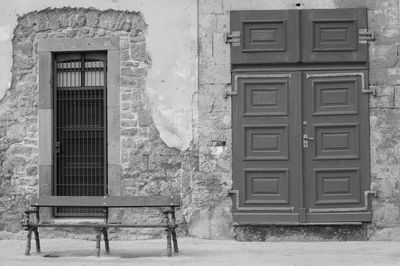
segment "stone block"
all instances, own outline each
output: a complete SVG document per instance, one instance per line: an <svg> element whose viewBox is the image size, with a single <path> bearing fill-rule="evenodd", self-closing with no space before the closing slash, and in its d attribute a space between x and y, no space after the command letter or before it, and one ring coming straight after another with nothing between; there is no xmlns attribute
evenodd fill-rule
<svg viewBox="0 0 400 266"><path fill-rule="evenodd" d="M220 14L224 13L225 9L224 11L223 1L221 0L200 0L198 5L200 14Z"/></svg>
<svg viewBox="0 0 400 266"><path fill-rule="evenodd" d="M369 51L370 59L369 61L370 65L370 69L377 68L391 68L396 66L396 65L399 61L399 46L397 45L375 45L372 41L372 43L369 47Z"/></svg>
<svg viewBox="0 0 400 266"><path fill-rule="evenodd" d="M119 164L120 148L120 112L119 107L108 107L107 110L107 121L108 127L107 131L108 143L108 162L111 164Z"/></svg>
<svg viewBox="0 0 400 266"><path fill-rule="evenodd" d="M216 84L214 85L200 85L198 98L199 104L199 113L200 115L199 120L203 120L202 118L202 114L212 113L216 113L225 112L230 113L230 103L229 99L224 99L224 93L228 90L230 90L230 86L227 86L223 84Z"/></svg>
<svg viewBox="0 0 400 266"><path fill-rule="evenodd" d="M53 106L53 97L52 74L51 76L52 70L52 56L50 52L40 52L39 55L39 108L44 109L51 109Z"/></svg>
<svg viewBox="0 0 400 266"><path fill-rule="evenodd" d="M230 31L230 18L229 14L226 13L221 15L216 15L216 32L222 33L226 33Z"/></svg>
<svg viewBox="0 0 400 266"><path fill-rule="evenodd" d="M394 91L395 97L394 95L395 101L395 108L400 108L400 86L394 86Z"/></svg>
<svg viewBox="0 0 400 266"><path fill-rule="evenodd" d="M200 64L199 71L199 84L213 84L217 83L222 84L227 84L231 82L231 78L230 69L231 67L229 63L218 63L213 60L208 60L208 62L203 62Z"/></svg>
<svg viewBox="0 0 400 266"><path fill-rule="evenodd" d="M193 236L199 238L210 238L210 234L209 230L210 226L210 220L209 209L207 208L203 208L205 209L197 210L192 213L192 214L189 221L189 228L188 232L190 236Z"/></svg>
<svg viewBox="0 0 400 266"><path fill-rule="evenodd" d="M230 46L225 43L224 37L224 33L214 33L213 36L213 57L216 63L226 64L230 64Z"/></svg>
<svg viewBox="0 0 400 266"><path fill-rule="evenodd" d="M122 174L121 165L112 164L108 164L108 194L111 196L119 196L121 193L121 186Z"/></svg>
<svg viewBox="0 0 400 266"><path fill-rule="evenodd" d="M39 165L39 195L52 195L53 185L53 166L51 165Z"/></svg>
<svg viewBox="0 0 400 266"><path fill-rule="evenodd" d="M39 165L53 165L52 153L53 155L53 132L52 128L53 118L53 109L39 109Z"/></svg>
<svg viewBox="0 0 400 266"><path fill-rule="evenodd" d="M374 90L376 93L376 95L371 95L370 98L370 108L378 108L382 109L389 108L394 108L395 106L395 90L393 86L385 86L381 85L383 86L370 86L370 89Z"/></svg>
<svg viewBox="0 0 400 266"><path fill-rule="evenodd" d="M121 84L120 79L120 55L119 50L109 50L107 55L108 65L107 82L108 80L107 101L107 105L111 107L119 107L120 89Z"/></svg>
<svg viewBox="0 0 400 266"><path fill-rule="evenodd" d="M212 13L205 13L199 15L199 34L202 38L200 39L202 39L208 35L212 35L215 31L216 33L217 19L217 15L216 15Z"/></svg>
<svg viewBox="0 0 400 266"><path fill-rule="evenodd" d="M385 203L381 204L377 204L373 209L374 216L373 217L373 221L374 225L379 226L389 226L398 224L400 221L400 214L399 207L393 204L385 202Z"/></svg>
<svg viewBox="0 0 400 266"><path fill-rule="evenodd" d="M99 20L99 13L95 11L89 11L86 15L86 25L90 27L97 27Z"/></svg>
<svg viewBox="0 0 400 266"><path fill-rule="evenodd" d="M393 68L386 68L370 69L369 74L369 83L372 85L400 85L400 68L396 67L391 67Z"/></svg>

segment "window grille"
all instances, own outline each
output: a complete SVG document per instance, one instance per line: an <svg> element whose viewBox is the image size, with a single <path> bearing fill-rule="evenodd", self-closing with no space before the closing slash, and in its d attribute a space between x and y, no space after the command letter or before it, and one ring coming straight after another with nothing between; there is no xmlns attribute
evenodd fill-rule
<svg viewBox="0 0 400 266"><path fill-rule="evenodd" d="M55 195L64 196L102 196L107 194L106 125L106 53L92 52L85 53L60 53L55 55L54 70L55 102L54 111L55 138L54 142L55 172ZM62 207L55 210L55 216L98 216L102 214L102 209L90 208Z"/></svg>

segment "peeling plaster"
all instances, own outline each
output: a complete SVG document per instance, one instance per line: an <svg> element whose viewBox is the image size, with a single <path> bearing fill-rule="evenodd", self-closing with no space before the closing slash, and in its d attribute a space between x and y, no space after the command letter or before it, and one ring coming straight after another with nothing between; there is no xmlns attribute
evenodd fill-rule
<svg viewBox="0 0 400 266"><path fill-rule="evenodd" d="M146 91L152 103L153 119L162 139L168 146L184 150L188 148L193 138L192 129L192 96L197 90L197 0L139 0L135 1L125 0L114 1L104 0L56 0L52 1L42 0L29 1L23 0L15 0L8 3L7 8L0 9L0 58L2 63L0 67L0 100L4 97L6 91L10 88L12 59L12 53L11 32L17 24L17 16L36 10L40 10L49 7L53 8L66 6L87 8L92 7L102 10L109 9L139 11L143 13L145 20L148 25L148 30L146 38L147 48L152 59L152 65L149 70L146 82Z"/></svg>

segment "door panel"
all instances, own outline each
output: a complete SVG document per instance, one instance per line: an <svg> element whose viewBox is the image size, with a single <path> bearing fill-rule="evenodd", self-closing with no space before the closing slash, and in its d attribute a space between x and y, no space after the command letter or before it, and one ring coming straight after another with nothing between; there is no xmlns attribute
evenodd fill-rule
<svg viewBox="0 0 400 266"><path fill-rule="evenodd" d="M301 20L302 26L301 30L302 46L302 62L343 62L368 61L368 47L366 43L359 43L359 29L367 29L367 13L365 8L359 8L357 9L315 10L301 10Z"/></svg>
<svg viewBox="0 0 400 266"><path fill-rule="evenodd" d="M301 150L298 132L300 128L300 107L297 100L300 96L300 91L298 85L300 81L300 74L296 72L288 73L248 74L233 73L234 85L239 94L233 100L233 151L235 155L233 159L234 179L234 189L239 192L235 199L237 216L246 219L240 213L248 213L252 218L268 214L273 221L279 217L284 221L293 221L294 217L298 217L297 211L299 206L300 165L299 154Z"/></svg>
<svg viewBox="0 0 400 266"><path fill-rule="evenodd" d="M309 213L306 217L312 216L316 213L330 213L330 222L339 219L359 219L354 217L350 218L349 213L358 211L367 213L367 207L364 198L364 191L369 190L370 185L369 158L369 125L368 94L362 94L362 86L366 81L366 71L360 70L351 75L347 72L326 72L322 71L316 72L309 72L304 75L303 104L303 133L314 140L308 140L308 147L303 149L304 188L305 203ZM320 111L324 105L327 111ZM316 222L318 218L314 217L312 221Z"/></svg>
<svg viewBox="0 0 400 266"><path fill-rule="evenodd" d="M231 60L232 64L261 63L299 62L298 21L298 10L270 10L268 11L231 11L231 31L240 33L240 45L233 45L231 48Z"/></svg>

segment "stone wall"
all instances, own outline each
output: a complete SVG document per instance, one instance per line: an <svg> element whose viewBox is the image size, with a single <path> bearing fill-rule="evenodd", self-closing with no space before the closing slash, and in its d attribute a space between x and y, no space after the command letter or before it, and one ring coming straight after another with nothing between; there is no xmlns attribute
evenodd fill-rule
<svg viewBox="0 0 400 266"><path fill-rule="evenodd" d="M305 0L301 1L261 0L246 1L236 0L198 0L198 38L199 74L198 92L192 97L192 142L189 149L182 151L167 146L161 138L153 120L155 109L146 87L146 78L153 61L146 50L146 24L143 15L139 12L74 8L47 9L26 14L18 19L18 25L14 31L12 83L4 98L0 100L0 236L4 238L7 232L20 232L18 221L21 210L26 208L30 197L38 191L38 89L37 84L38 70L37 43L40 38L70 38L116 36L120 37L121 58L120 116L121 144L120 148L122 195L152 195L172 193L180 193L183 205L178 214L180 234L203 238L235 238L241 240L255 240L376 239L400 239L400 203L399 190L400 168L400 119L399 24L399 0L366 1L360 0ZM230 90L230 47L224 41L224 33L229 32L229 10L258 10L317 8L348 8L368 7L369 28L376 32L376 40L370 44L370 67L369 84L377 93L377 97L371 97L371 154L372 188L378 190L378 197L373 200L373 224L361 227L272 227L268 228L250 227L235 228L232 223L231 212L231 199L227 196L232 183L231 101L223 97L224 92ZM113 219L123 220L156 221L160 218L150 210L141 210L145 215L131 215L131 211L114 213ZM124 234L111 234L115 238L150 237L160 236L163 232L123 230ZM72 231L47 232L48 237L60 234L83 238Z"/></svg>
<svg viewBox="0 0 400 266"><path fill-rule="evenodd" d="M400 194L399 190L400 172L400 114L399 110L400 72L399 59L400 39L399 0L365 1L361 0L281 1L273 0L269 1L211 0L199 0L199 130L200 170L204 173L203 178L213 180L222 198L216 200L214 208L205 208L200 212L198 225L189 230L196 230L208 225L210 230L202 237L211 237L223 231L225 236L229 235L225 225L231 224L230 213L230 202L222 196L231 185L231 115L230 99L224 100L222 96L225 90L230 90L230 47L224 43L223 34L229 31L229 10L313 9L322 8L349 8L364 7L368 8L368 17L369 29L376 33L376 40L370 43L370 65L369 86L377 91L377 97L371 97L370 105L371 129L371 157L372 189L378 190L378 197L373 200L373 221L371 225L358 228L327 227L323 230L320 228L302 228L272 227L268 228L250 227L237 228L231 235L241 240L298 239L310 240L315 239L400 239ZM211 140L227 140L227 145L223 147L211 147ZM323 231L336 232L331 236L324 236ZM210 221L207 225L199 220ZM354 238L348 238L352 233Z"/></svg>
<svg viewBox="0 0 400 266"><path fill-rule="evenodd" d="M87 9L81 8L58 8L32 12L18 18L18 25L14 31L13 50L12 85L0 103L0 182L0 231L5 232L17 232L22 229L18 223L21 211L27 207L31 196L38 193L38 55L37 48L38 40L44 38L120 37L121 57L120 112L121 152L120 156L122 171L122 182L121 195L155 195L175 193L183 193L183 202L182 215L178 215L181 226L181 231L186 232L185 221L188 214L186 210L190 200L189 191L191 172L198 167L198 155L192 150L183 152L169 147L161 140L152 118L152 108L145 92L147 71L151 66L151 59L146 50L146 32L147 26L141 13L124 11ZM132 211L114 213L113 220L137 220L146 223L159 220L160 215L150 210L140 210L139 215L130 215ZM162 231L141 231L140 237L152 237L160 235ZM137 235L135 230L126 230L125 239ZM44 235L52 236L66 233L47 230Z"/></svg>

